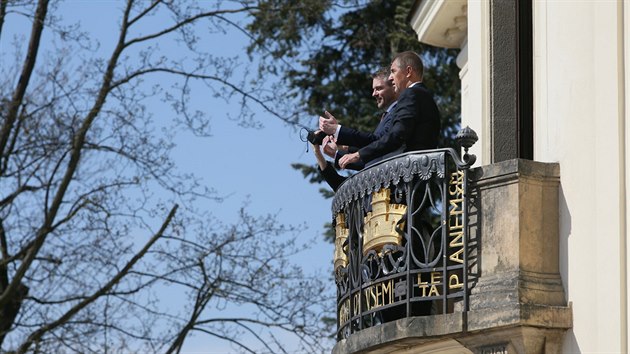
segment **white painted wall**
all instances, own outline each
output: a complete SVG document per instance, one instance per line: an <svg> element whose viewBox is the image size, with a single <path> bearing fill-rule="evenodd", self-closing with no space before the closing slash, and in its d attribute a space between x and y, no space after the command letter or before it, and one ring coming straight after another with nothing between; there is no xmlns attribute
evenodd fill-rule
<svg viewBox="0 0 630 354"><path fill-rule="evenodd" d="M630 252L627 237L630 210L627 191L630 187L630 112L630 0L594 0L534 0L534 154L536 161L559 162L561 170L560 213L560 269L567 297L573 308L573 327L564 338L562 353L628 353L628 305L630 298L627 287L630 281L627 257ZM462 87L462 126L468 125L478 133L480 140L471 150L478 156L477 164L490 164L490 135L488 117L488 0L469 0L467 9L468 19L468 34L458 62Z"/></svg>
<svg viewBox="0 0 630 354"><path fill-rule="evenodd" d="M488 66L488 41L488 6L487 1L468 1L468 35L464 49L467 59L461 63L460 77L462 81L462 127L469 126L478 133L479 141L469 150L477 156L476 166L490 164L490 152L489 125L487 120L488 112Z"/></svg>
<svg viewBox="0 0 630 354"><path fill-rule="evenodd" d="M626 351L627 334L625 305L626 301L624 252L619 249L625 236L626 205L625 186L626 182L624 92L623 52L621 50L622 28L619 15L622 7L619 1L536 1L534 5L534 24L535 160L561 163L560 227L561 251L560 258L561 272L568 299L573 305L574 326L564 339L563 353L621 353Z"/></svg>

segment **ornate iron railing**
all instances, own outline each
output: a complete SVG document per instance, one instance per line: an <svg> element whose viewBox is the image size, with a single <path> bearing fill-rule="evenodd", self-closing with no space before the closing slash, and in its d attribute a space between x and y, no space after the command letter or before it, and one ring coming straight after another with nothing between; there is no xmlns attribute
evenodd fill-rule
<svg viewBox="0 0 630 354"><path fill-rule="evenodd" d="M335 275L337 287L337 339L341 340L362 329L401 318L464 311L468 309L468 253L467 249L468 195L468 170L476 158L466 152L476 140L476 134L467 127L458 133L459 141L466 151L461 159L456 151L451 148L410 152L380 162L356 174L344 182L336 192L332 208L336 223L335 264Z"/></svg>

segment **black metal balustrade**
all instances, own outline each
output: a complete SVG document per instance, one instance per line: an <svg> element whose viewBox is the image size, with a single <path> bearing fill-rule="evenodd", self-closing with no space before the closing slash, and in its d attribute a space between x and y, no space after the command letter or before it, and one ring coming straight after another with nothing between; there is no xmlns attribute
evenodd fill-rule
<svg viewBox="0 0 630 354"><path fill-rule="evenodd" d="M459 132L457 140L465 150L463 157L451 148L410 152L380 162L358 173L345 181L336 193L332 207L336 225L335 259L334 263L337 288L337 340L347 338L350 334L372 326L406 317L431 315L468 310L468 254L467 250L468 194L468 170L475 160L475 155L468 155L468 149L477 140L476 133L467 127Z"/></svg>

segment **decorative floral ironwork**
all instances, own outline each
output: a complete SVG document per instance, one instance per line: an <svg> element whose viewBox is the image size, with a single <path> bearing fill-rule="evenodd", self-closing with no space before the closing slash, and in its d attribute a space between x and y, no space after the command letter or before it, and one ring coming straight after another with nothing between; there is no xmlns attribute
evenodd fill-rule
<svg viewBox="0 0 630 354"><path fill-rule="evenodd" d="M335 258L342 261L336 262L335 275L338 293L338 339L344 338L356 331L385 322L408 316L430 315L435 301L440 300L439 314L452 311L454 302L463 302L464 312L467 308L467 203L467 170L475 159L473 155L467 155L463 161L453 149L438 149L407 153L381 162L358 173L345 181L337 192L332 205L333 216L344 214L343 227L338 227L340 238ZM469 147L474 143L473 134L464 130L462 141ZM382 236L386 242L373 240Z"/></svg>
<svg viewBox="0 0 630 354"><path fill-rule="evenodd" d="M333 203L333 213L337 213L341 209L350 202L360 197L364 197L383 188L387 188L391 185L397 185L400 181L409 182L414 176L418 176L424 180L428 180L433 174L438 173L439 177L444 178L444 155L443 150L431 150L434 152L427 152L422 154L412 153L407 153L398 157L387 159L361 172L356 174L343 183L337 191Z"/></svg>

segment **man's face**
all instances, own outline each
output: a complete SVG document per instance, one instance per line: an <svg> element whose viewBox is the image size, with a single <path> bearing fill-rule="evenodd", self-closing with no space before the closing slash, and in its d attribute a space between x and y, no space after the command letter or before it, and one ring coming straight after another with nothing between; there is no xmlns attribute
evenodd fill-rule
<svg viewBox="0 0 630 354"><path fill-rule="evenodd" d="M400 94L403 90L407 88L407 85L409 80L406 74L406 70L399 67L399 61L397 58L391 65L390 70L390 74L389 78L393 83L394 88L396 93Z"/></svg>
<svg viewBox="0 0 630 354"><path fill-rule="evenodd" d="M380 109L386 109L394 102L396 98L396 94L393 87L389 81L390 80L384 80L381 78L373 78L373 91L372 96L376 99L377 107Z"/></svg>

